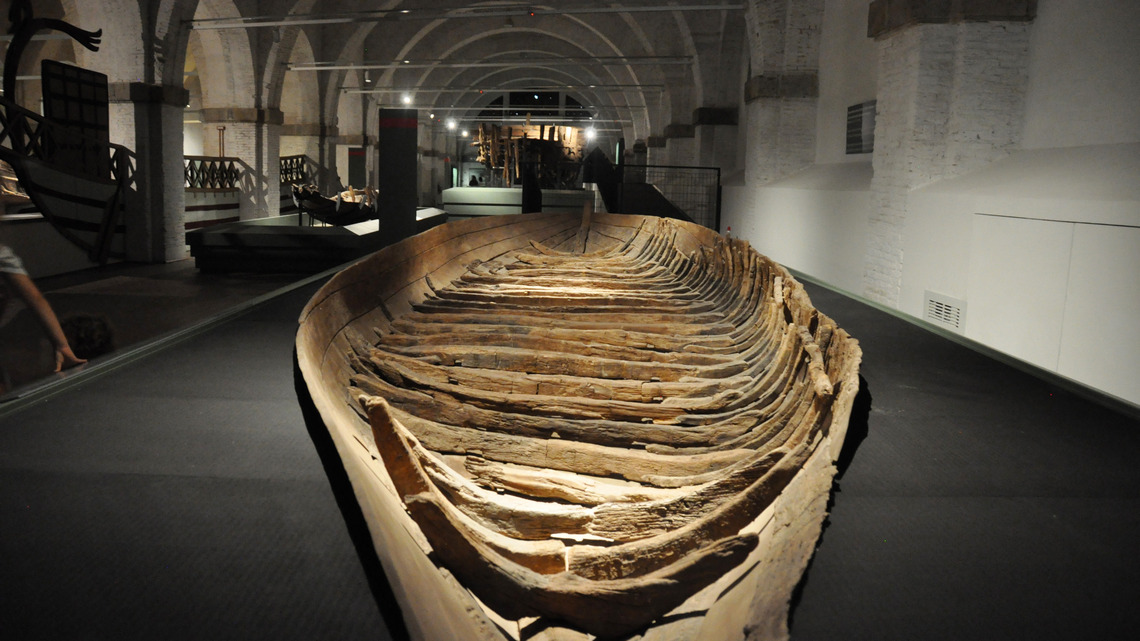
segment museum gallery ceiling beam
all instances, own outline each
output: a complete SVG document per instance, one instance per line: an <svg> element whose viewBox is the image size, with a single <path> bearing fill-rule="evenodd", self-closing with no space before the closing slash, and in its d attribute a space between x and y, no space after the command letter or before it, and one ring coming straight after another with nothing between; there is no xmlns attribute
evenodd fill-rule
<svg viewBox="0 0 1140 641"><path fill-rule="evenodd" d="M538 92L571 90L576 91L592 89L604 89L608 90L621 89L635 89L647 91L664 91L664 85L610 84L571 85L567 84L555 84L557 85L522 87L506 87L484 88L483 92ZM341 91L345 93L365 94L444 93L466 94L481 91L476 88L458 89L446 87L385 88L354 88L344 87Z"/></svg>
<svg viewBox="0 0 1140 641"><path fill-rule="evenodd" d="M488 68L511 67L562 66L578 66L591 63L609 66L644 65L691 65L693 60L692 56L598 56L596 57L572 57L528 58L497 61L477 62L446 62L442 60L415 61L405 60L386 63L362 63L326 62L304 63L290 66L289 71L335 71L430 68Z"/></svg>
<svg viewBox="0 0 1140 641"><path fill-rule="evenodd" d="M566 6L557 8L507 7L498 6L489 8L463 7L354 12L335 14L306 14L204 19L190 21L192 28L201 30L282 27L340 24L374 21L391 21L510 17L532 17L554 15L709 11L732 11L743 10L743 4L736 3L710 4L623 6Z"/></svg>
<svg viewBox="0 0 1140 641"><path fill-rule="evenodd" d="M476 108L485 111L517 111L523 108L516 106L485 106L483 107L434 107L435 111L443 112L458 111L469 111ZM581 106L581 110L610 108L611 109L633 109L644 110L649 108L643 105L591 104ZM547 110L557 109L557 106L540 107ZM578 108L572 108L567 105L567 111L578 110Z"/></svg>

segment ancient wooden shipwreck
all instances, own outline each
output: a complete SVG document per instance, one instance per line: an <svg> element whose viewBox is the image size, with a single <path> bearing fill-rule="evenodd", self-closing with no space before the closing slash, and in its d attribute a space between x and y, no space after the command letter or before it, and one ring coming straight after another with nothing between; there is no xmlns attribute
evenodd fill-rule
<svg viewBox="0 0 1140 641"><path fill-rule="evenodd" d="M818 539L858 381L858 343L817 310L787 271L747 246L690 223L638 216L535 214L471 219L446 224L389 247L336 275L313 297L301 316L296 346L300 371L336 446L414 639L785 639L788 602Z"/></svg>
<svg viewBox="0 0 1140 641"><path fill-rule="evenodd" d="M293 184L290 189L294 203L301 214L308 214L312 220L318 220L324 224L336 226L345 226L376 219L379 215L379 207L376 193L370 186L359 190L349 186L347 190L339 192L332 198L324 197L315 186Z"/></svg>

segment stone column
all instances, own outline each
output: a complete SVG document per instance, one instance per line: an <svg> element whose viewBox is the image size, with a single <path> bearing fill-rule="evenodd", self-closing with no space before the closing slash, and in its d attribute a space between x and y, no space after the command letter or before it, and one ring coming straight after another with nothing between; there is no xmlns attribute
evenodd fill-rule
<svg viewBox="0 0 1140 641"><path fill-rule="evenodd" d="M778 179L813 163L815 159L815 139L818 98L819 46L823 12L823 0L749 0L746 9L750 47L751 77L745 87L747 122L745 164L745 176L747 184L759 186Z"/></svg>
<svg viewBox="0 0 1140 641"><path fill-rule="evenodd" d="M651 136L646 139L646 164L660 165L669 164L666 147L667 143L667 139L663 136Z"/></svg>
<svg viewBox="0 0 1140 641"><path fill-rule="evenodd" d="M225 127L224 138L224 156L239 159L242 168L240 217L245 220L279 215L281 202L280 173L280 138L283 121L283 113L276 109L236 108L207 108L202 110L201 119L205 130L204 145L207 155L219 155L220 151L216 133L218 127Z"/></svg>
<svg viewBox="0 0 1140 641"><path fill-rule="evenodd" d="M1022 0L997 0L982 7L911 0L877 0L870 5L868 35L877 39L879 51L878 87L870 214L863 273L864 294L870 299L896 308L902 283L904 237L911 189L973 171L1008 154L1020 140L1028 75L1029 22L1035 15L1035 2Z"/></svg>
<svg viewBox="0 0 1140 641"><path fill-rule="evenodd" d="M695 128L692 124L680 123L673 123L665 127L663 136L666 141L666 150L665 154L666 160L663 164L670 165L692 166L696 164Z"/></svg>
<svg viewBox="0 0 1140 641"><path fill-rule="evenodd" d="M186 258L184 220L183 114L189 93L181 87L153 85L142 83L113 84L109 87L112 140L135 151L135 175L136 191L126 208L125 222L127 231L126 246L128 260L144 262L164 262Z"/></svg>
<svg viewBox="0 0 1140 641"><path fill-rule="evenodd" d="M647 165L648 151L647 142L638 140L640 141L635 141L630 150L630 158L627 164L634 165Z"/></svg>
<svg viewBox="0 0 1140 641"><path fill-rule="evenodd" d="M816 118L818 102L818 73L810 72L760 76L751 78L745 86L746 108L748 115L745 162L746 182L751 185L762 185L788 175L813 163L815 159L816 133Z"/></svg>
<svg viewBox="0 0 1140 641"><path fill-rule="evenodd" d="M693 122L695 130L696 164L700 166L714 166L728 169L735 165L738 133L738 110L734 107L701 107L693 111Z"/></svg>

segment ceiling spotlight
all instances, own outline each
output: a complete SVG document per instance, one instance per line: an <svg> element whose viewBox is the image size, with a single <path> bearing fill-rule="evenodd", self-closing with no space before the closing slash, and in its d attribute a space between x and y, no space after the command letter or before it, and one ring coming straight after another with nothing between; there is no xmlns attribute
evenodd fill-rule
<svg viewBox="0 0 1140 641"><path fill-rule="evenodd" d="M453 130L456 128L457 124L455 120L453 119L448 119L447 123L447 127L449 130Z"/></svg>
<svg viewBox="0 0 1140 641"><path fill-rule="evenodd" d="M404 104L411 104L412 100L412 99L409 95L405 94L402 98Z"/></svg>
<svg viewBox="0 0 1140 641"><path fill-rule="evenodd" d="M469 134L468 130L462 130L461 132L461 136L463 137L467 137Z"/></svg>
<svg viewBox="0 0 1140 641"><path fill-rule="evenodd" d="M591 127L591 128L586 129L585 133L587 140L594 140L596 133L595 129Z"/></svg>

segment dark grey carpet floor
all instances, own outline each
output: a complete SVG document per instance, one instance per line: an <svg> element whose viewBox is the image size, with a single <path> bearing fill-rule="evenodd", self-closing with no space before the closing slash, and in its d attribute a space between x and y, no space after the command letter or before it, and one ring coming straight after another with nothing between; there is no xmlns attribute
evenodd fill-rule
<svg viewBox="0 0 1140 641"><path fill-rule="evenodd" d="M866 434L840 480L829 522L807 577L793 618L792 637L805 640L1130 639L1140 630L1140 612L1135 605L1140 593L1140 421L1116 413L882 312L822 288L808 286L814 302L863 343L864 402L869 402Z"/></svg>
<svg viewBox="0 0 1140 641"><path fill-rule="evenodd" d="M347 524L321 460L322 446L310 438L293 385L292 346L296 315L314 286L272 301L198 336L0 419L0 639L306 639L385 639L400 626L377 574L351 514ZM810 286L814 301L864 343L864 391L853 426L852 443L831 516L793 612L792 635L796 640L1039 639L1123 639L1140 626L1135 604L1140 586L1140 423L840 295Z"/></svg>
<svg viewBox="0 0 1140 641"><path fill-rule="evenodd" d="M202 335L5 418L0 430L0 639L387 639L386 627L305 424L294 389L292 347L297 314L314 287L275 300Z"/></svg>

